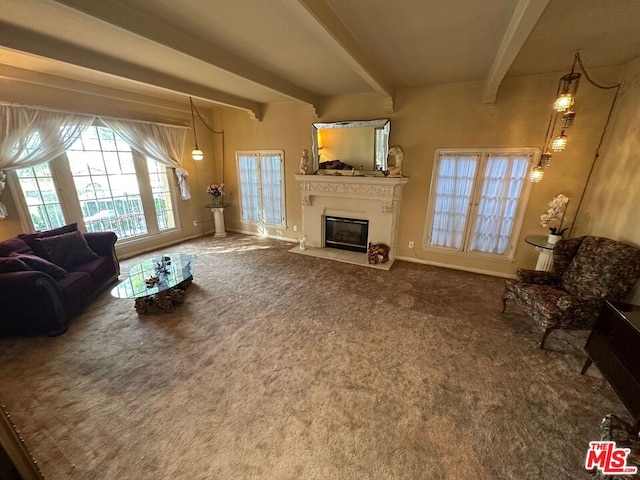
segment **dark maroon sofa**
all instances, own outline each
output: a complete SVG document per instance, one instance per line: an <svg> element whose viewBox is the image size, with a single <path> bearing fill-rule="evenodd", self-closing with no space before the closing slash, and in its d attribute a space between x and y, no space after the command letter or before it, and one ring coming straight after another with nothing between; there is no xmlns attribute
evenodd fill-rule
<svg viewBox="0 0 640 480"><path fill-rule="evenodd" d="M102 288L117 280L120 270L114 247L118 236L112 232L83 233L77 230L76 223L48 231L28 233L0 242L0 336L41 334L56 335L66 331L70 321Z"/></svg>

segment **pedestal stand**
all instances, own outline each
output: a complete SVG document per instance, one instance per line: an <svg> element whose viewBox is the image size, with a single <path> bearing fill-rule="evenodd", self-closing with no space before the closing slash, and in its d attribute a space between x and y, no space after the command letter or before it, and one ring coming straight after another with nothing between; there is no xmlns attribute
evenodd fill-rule
<svg viewBox="0 0 640 480"><path fill-rule="evenodd" d="M214 224L215 230L214 237L226 237L227 235L225 230L224 219L224 209L231 205L226 204L216 205L210 204L212 205L205 205L205 207L210 209L214 216Z"/></svg>
<svg viewBox="0 0 640 480"><path fill-rule="evenodd" d="M551 271L553 264L553 249L555 244L548 243L546 236L530 236L525 238L526 243L534 246L539 255L535 269L542 271Z"/></svg>

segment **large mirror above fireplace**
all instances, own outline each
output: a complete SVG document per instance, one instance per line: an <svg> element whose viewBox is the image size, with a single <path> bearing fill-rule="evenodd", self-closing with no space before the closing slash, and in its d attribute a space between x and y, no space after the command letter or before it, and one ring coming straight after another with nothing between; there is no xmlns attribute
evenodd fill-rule
<svg viewBox="0 0 640 480"><path fill-rule="evenodd" d="M327 123L316 123L312 125L313 154L314 170L320 173L338 173L342 171L344 175L363 174L369 175L382 172L387 170L388 143L390 130L390 119L378 119L366 121L350 121Z"/></svg>

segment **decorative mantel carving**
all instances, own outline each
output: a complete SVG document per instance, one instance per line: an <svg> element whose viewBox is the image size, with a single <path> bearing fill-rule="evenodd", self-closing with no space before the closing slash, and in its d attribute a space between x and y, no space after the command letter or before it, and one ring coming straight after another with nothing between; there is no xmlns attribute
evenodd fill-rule
<svg viewBox="0 0 640 480"><path fill-rule="evenodd" d="M408 178L401 177L397 178L379 177L361 177L345 175L343 176L321 175L295 175L296 180L300 183L300 187L303 198L311 196L315 194L335 194L338 196L368 196L380 199L381 197L392 198L401 198L402 186L407 183Z"/></svg>
<svg viewBox="0 0 640 480"><path fill-rule="evenodd" d="M408 182L408 178L400 177L333 175L294 175L300 186L303 218L302 233L306 238L309 246L324 247L322 216L326 214L337 214L350 218L362 218L369 220L369 240L375 243L386 243L391 247L390 256L394 257L398 224L398 220L404 185Z"/></svg>

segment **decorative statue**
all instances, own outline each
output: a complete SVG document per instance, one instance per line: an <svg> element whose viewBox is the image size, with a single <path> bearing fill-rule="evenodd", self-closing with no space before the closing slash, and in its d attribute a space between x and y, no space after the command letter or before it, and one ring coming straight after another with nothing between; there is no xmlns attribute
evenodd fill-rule
<svg viewBox="0 0 640 480"><path fill-rule="evenodd" d="M369 241L368 248L368 260L369 264L378 264L380 260L379 256L382 256L382 260L381 263L386 263L389 259L389 254L390 248L385 244L373 244Z"/></svg>
<svg viewBox="0 0 640 480"><path fill-rule="evenodd" d="M306 175L309 162L309 158L308 151L307 149L303 149L302 154L300 161L299 172L300 175Z"/></svg>
<svg viewBox="0 0 640 480"><path fill-rule="evenodd" d="M305 250L306 248L306 238L307 237L303 236L297 241L299 242L299 246L300 250Z"/></svg>
<svg viewBox="0 0 640 480"><path fill-rule="evenodd" d="M403 163L404 152L401 146L397 145L389 148L388 161L388 166L389 176L394 177L402 177L402 161Z"/></svg>

